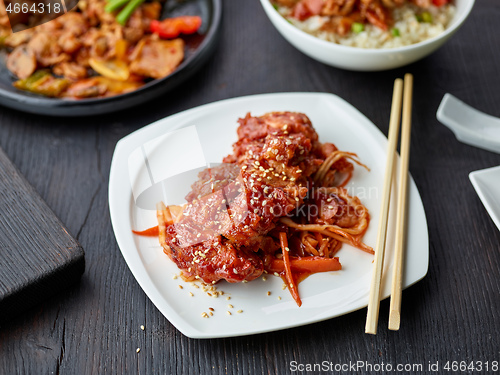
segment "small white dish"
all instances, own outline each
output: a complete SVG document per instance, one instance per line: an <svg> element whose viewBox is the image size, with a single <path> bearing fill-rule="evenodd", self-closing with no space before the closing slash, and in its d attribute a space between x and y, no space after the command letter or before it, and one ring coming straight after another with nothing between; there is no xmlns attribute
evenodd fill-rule
<svg viewBox="0 0 500 375"><path fill-rule="evenodd" d="M500 230L500 166L494 167L476 171L470 173L469 176L471 182L488 213L499 230Z"/></svg>
<svg viewBox="0 0 500 375"><path fill-rule="evenodd" d="M344 268L340 271L314 274L299 284L299 290L303 303L302 307L297 306L287 290L282 290L283 280L269 274L265 282L260 278L248 283L230 284L223 281L215 286L226 295L213 298L189 283L173 278L179 271L176 266L162 251L157 238L133 235L132 229L141 230L157 225L155 211L139 207L134 198L164 177L156 173L165 169L172 170L178 167L181 158L165 158L165 152L173 150L179 155L187 150L195 151L200 143L206 163L219 162L232 151L231 145L236 139L237 119L250 112L254 115L262 115L268 112L290 110L304 113L309 116L322 142L333 142L341 149L354 152L371 168L370 172L358 167L347 188L353 195L357 195L370 212L372 221L363 241L371 246L375 245L386 157L387 139L377 127L351 105L334 95L321 93L284 93L250 96L226 100L202 106L162 119L131 134L118 142L113 157L110 174L109 197L111 220L119 247L130 269L143 290L166 318L186 336L194 338L210 338L248 335L293 327L328 319L365 307L368 301L373 256L346 245L337 253ZM408 243L405 266L404 287L411 285L426 276L428 266L428 234L424 209L414 181L410 178L409 191ZM393 240L388 242L383 275L391 275ZM384 277L381 292L382 299L389 296L391 276ZM190 190L179 184L169 184L175 194L182 197ZM179 141L179 136L187 136L194 127L198 134L189 142ZM215 314L209 318L202 318L201 313L208 312L211 306ZM189 162L195 167L200 159L197 153ZM165 134L179 129L186 130L172 137ZM389 239L393 237L389 228Z"/></svg>
<svg viewBox="0 0 500 375"><path fill-rule="evenodd" d="M266 14L274 26L287 41L303 53L316 60L328 65L349 70L362 71L376 71L392 69L407 65L421 59L435 51L441 46L458 30L470 13L475 0L453 0L456 7L456 13L446 30L438 36L419 43L399 48L369 49L345 46L320 39L301 30L291 24L277 12L269 0L260 0Z"/></svg>
<svg viewBox="0 0 500 375"><path fill-rule="evenodd" d="M500 118L483 113L461 101L452 95L448 93L443 98L437 112L437 119L451 130L452 130L458 140L464 143L490 151L500 153Z"/></svg>

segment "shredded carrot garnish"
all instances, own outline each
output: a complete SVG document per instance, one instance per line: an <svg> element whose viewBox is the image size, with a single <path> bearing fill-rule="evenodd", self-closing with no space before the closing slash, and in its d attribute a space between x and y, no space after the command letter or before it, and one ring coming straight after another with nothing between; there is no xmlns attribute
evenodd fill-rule
<svg viewBox="0 0 500 375"><path fill-rule="evenodd" d="M157 226L141 231L132 230L133 233L137 235L145 236L158 237L159 235L159 228L160 227Z"/></svg>
<svg viewBox="0 0 500 375"><path fill-rule="evenodd" d="M288 245L287 237L285 232L280 232L280 244L282 249L283 257L285 272L285 277L288 283L288 286L291 294L294 299L299 307L300 307L302 303L298 293L298 288L293 276L291 268Z"/></svg>

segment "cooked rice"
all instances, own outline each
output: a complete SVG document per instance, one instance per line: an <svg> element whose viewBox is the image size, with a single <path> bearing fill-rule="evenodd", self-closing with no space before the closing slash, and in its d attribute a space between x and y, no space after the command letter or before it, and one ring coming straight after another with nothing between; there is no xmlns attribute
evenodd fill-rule
<svg viewBox="0 0 500 375"><path fill-rule="evenodd" d="M432 6L424 10L432 15L432 23L420 22L417 20L416 15L422 12L422 9L412 4L406 4L393 10L394 25L391 27L398 29L400 36L393 36L390 28L387 32L370 24L365 24L363 31L359 33L351 32L345 36L341 36L333 32L328 32L321 29L324 24L328 21L328 17L320 16L314 16L302 21L290 17L291 9L286 7L279 7L278 12L291 23L298 28L321 39L343 45L348 46L364 48L393 48L405 46L421 42L439 35L446 29L453 18L456 10L455 6L449 4L439 7Z"/></svg>

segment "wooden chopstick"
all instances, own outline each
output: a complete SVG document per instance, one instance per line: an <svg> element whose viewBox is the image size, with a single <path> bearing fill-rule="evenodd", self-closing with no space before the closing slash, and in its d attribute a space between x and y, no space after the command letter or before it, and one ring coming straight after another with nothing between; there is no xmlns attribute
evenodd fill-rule
<svg viewBox="0 0 500 375"><path fill-rule="evenodd" d="M376 334L378 321L380 296L380 286L383 266L389 208L392 181L396 151L396 147L398 139L400 121L403 86L403 81L397 78L394 83L393 97L392 101L389 130L386 167L384 181L380 216L372 277L370 291L365 332L372 334Z"/></svg>
<svg viewBox="0 0 500 375"><path fill-rule="evenodd" d="M401 137L399 178L397 211L395 245L395 253L391 293L389 320L388 328L391 330L399 330L400 324L400 315L402 291L403 264L404 256L404 246L406 230L407 208L407 190L410 148L411 121L412 103L413 77L411 74L406 74L404 78L404 89L403 108Z"/></svg>

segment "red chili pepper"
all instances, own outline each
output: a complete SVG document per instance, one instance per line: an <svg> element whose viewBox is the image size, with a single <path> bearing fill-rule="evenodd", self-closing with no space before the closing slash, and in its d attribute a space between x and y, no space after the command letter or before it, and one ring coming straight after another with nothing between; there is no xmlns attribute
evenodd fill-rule
<svg viewBox="0 0 500 375"><path fill-rule="evenodd" d="M433 4L438 7L442 6L448 3L450 1L448 0L432 0Z"/></svg>
<svg viewBox="0 0 500 375"><path fill-rule="evenodd" d="M161 38L170 39L178 37L181 33L184 34L192 34L198 31L202 23L201 17L197 16L179 16L181 17L170 18L160 21L152 20L150 24L150 31L159 35Z"/></svg>

